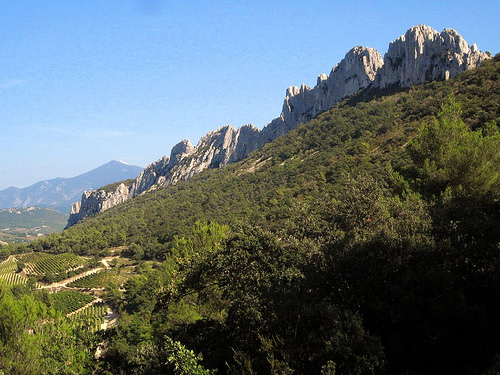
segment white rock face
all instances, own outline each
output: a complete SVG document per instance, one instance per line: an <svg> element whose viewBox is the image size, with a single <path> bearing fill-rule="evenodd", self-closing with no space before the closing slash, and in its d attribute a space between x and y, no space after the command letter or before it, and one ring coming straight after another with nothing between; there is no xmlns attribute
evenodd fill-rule
<svg viewBox="0 0 500 375"><path fill-rule="evenodd" d="M236 129L229 125L224 126L203 136L194 148L188 140L184 140L173 147L170 157L166 156L145 168L129 188L122 184L112 193L102 191L84 192L81 202L74 203L68 223L68 227L83 219L123 202L140 194L190 178L208 168L221 168L229 163L241 160L267 143L272 141L330 108L343 99L363 89L376 88L385 88L391 86L406 87L432 80L447 79L478 65L490 57L478 50L476 45L469 46L457 32L451 29L446 29L440 33L425 25L420 25L411 28L402 36L390 43L389 48L383 59L379 52L371 48L357 46L350 50L339 64L335 65L328 76L324 73L318 76L316 86L312 89L303 83L301 87L290 86L286 91L281 115L273 120L261 130L251 125L246 125Z"/></svg>
<svg viewBox="0 0 500 375"><path fill-rule="evenodd" d="M283 105L282 114L285 124L294 127L298 124L305 123L322 112L329 109L336 103L360 90L368 87L375 79L377 72L383 65L383 58L375 49L358 46L352 49L347 53L342 61L333 68L329 76L322 74L318 76L317 84L313 89L303 84L300 88L292 86L287 89L285 100Z"/></svg>
<svg viewBox="0 0 500 375"><path fill-rule="evenodd" d="M441 33L425 25L418 25L410 29L395 41L390 43L389 48L384 57L384 65L378 74L376 87L384 88L393 85L401 87L407 87L433 80L447 79L478 65L488 58L486 54L479 51L476 45L469 46L463 38L454 29L446 29Z"/></svg>
<svg viewBox="0 0 500 375"><path fill-rule="evenodd" d="M259 148L264 144L260 138L260 130L251 125L246 125L236 130L231 125L227 125L208 133L200 139L197 146L189 156L181 159L173 169L162 185L165 186L180 180L186 180L208 168L219 168L224 166L231 162L243 159L251 152Z"/></svg>
<svg viewBox="0 0 500 375"><path fill-rule="evenodd" d="M84 219L97 213L102 212L116 205L124 202L129 199L129 188L122 183L112 192L107 192L103 190L97 191L85 191L82 195L81 202L76 202L72 205L70 217L68 221L67 228Z"/></svg>
<svg viewBox="0 0 500 375"><path fill-rule="evenodd" d="M78 201L73 203L71 208L70 215L75 215L79 214L79 213L81 209L81 201Z"/></svg>
<svg viewBox="0 0 500 375"><path fill-rule="evenodd" d="M134 182L130 188L130 194L132 197L137 195L144 191L148 190L156 183L158 179L167 168L167 167L171 159L167 156L162 157L164 158L152 163L145 168L139 175Z"/></svg>

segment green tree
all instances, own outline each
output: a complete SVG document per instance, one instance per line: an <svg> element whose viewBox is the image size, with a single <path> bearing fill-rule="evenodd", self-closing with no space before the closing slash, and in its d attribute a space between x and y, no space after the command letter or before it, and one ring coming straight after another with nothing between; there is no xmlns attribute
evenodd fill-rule
<svg viewBox="0 0 500 375"><path fill-rule="evenodd" d="M461 118L461 105L451 96L447 104L443 104L436 120L425 124L421 127L418 135L411 143L409 147L410 154L416 165L419 178L418 182L422 187L425 193L438 196L445 193L450 194L473 195L477 194L484 195L498 189L500 182L500 134L495 123L488 124L482 129L471 131Z"/></svg>
<svg viewBox="0 0 500 375"><path fill-rule="evenodd" d="M175 341L169 337L164 337L164 356L167 358L164 360L165 370L176 375L207 375L214 374L217 372L206 369L199 363L202 359L201 354L196 354L191 350L188 349L178 341Z"/></svg>
<svg viewBox="0 0 500 375"><path fill-rule="evenodd" d="M17 264L17 272L22 272L25 267L25 263L22 261L18 261Z"/></svg>
<svg viewBox="0 0 500 375"><path fill-rule="evenodd" d="M182 285L184 291L181 293L189 293L193 290L197 291L202 289L211 282L207 278L207 266L211 261L223 247L223 242L226 238L229 232L229 226L225 225L221 225L214 222L206 222L196 221L189 236L177 239L171 251L171 256L175 259L177 264L175 267L178 271L174 275L177 285Z"/></svg>

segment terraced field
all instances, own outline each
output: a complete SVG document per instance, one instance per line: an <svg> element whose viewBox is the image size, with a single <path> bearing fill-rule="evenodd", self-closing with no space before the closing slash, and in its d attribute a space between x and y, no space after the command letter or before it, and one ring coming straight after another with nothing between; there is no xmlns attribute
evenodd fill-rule
<svg viewBox="0 0 500 375"><path fill-rule="evenodd" d="M87 264L87 260L72 253L65 253L54 255L46 254L37 254L30 256L29 254L26 256L27 260L23 260L26 264L25 270L26 274L32 275L57 274L81 267Z"/></svg>
<svg viewBox="0 0 500 375"><path fill-rule="evenodd" d="M93 296L76 291L70 290L57 292L51 295L52 299L52 304L55 310L62 312L65 315L71 314L91 302L95 300L95 297Z"/></svg>
<svg viewBox="0 0 500 375"><path fill-rule="evenodd" d="M20 275L12 272L13 273L0 274L0 284L9 285L9 286L21 284L26 284L28 280L27 278Z"/></svg>
<svg viewBox="0 0 500 375"><path fill-rule="evenodd" d="M6 260L0 263L0 275L6 273L15 272L17 268L17 261L15 257L13 256L9 256Z"/></svg>
<svg viewBox="0 0 500 375"><path fill-rule="evenodd" d="M82 328L86 328L93 332L97 331L101 329L101 325L104 323L106 314L108 309L104 303L99 301L90 305L71 314L67 316L73 323L78 325Z"/></svg>
<svg viewBox="0 0 500 375"><path fill-rule="evenodd" d="M30 276L35 276L39 279L49 273L60 277L65 277L64 280L48 284L35 284L34 288L45 288L51 291L50 298L50 304L74 324L83 329L95 332L107 327L106 315L112 313L102 299L95 296L96 290L102 289L111 284L122 285L130 275L123 268L109 265L110 258L106 258L93 269L83 268L90 264L88 259L70 253L58 254L56 255L38 252L31 253L11 255L4 261L0 263L0 285L13 286L27 284ZM90 294L77 290L73 290L69 288L76 288L95 289ZM119 260L120 266L128 264L128 260ZM128 275L120 275L119 270L123 271ZM117 317L113 317L114 325ZM68 275L75 275L69 279ZM77 270L68 274L66 272Z"/></svg>
<svg viewBox="0 0 500 375"><path fill-rule="evenodd" d="M1 263L0 264L0 284L6 285L10 286L20 284L26 284L28 280L27 278L17 273L16 272L18 268L18 259L14 256L11 256Z"/></svg>

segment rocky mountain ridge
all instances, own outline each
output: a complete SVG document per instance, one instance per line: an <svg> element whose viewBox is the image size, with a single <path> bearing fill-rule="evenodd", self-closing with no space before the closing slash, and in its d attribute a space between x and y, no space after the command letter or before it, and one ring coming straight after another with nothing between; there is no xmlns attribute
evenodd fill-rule
<svg viewBox="0 0 500 375"><path fill-rule="evenodd" d="M254 151L321 113L329 109L335 104L363 89L371 88L406 87L432 80L447 79L476 66L489 57L486 53L480 52L475 44L471 46L453 29L446 29L440 33L428 26L419 25L409 29L406 33L390 44L387 52L382 59L381 54L372 48L357 46L350 50L339 64L335 65L329 75L319 74L316 86L312 89L304 84L300 87L292 86L287 89L281 114L261 130L251 125L246 125L236 129L228 124L203 136L195 147L186 139L174 146L169 157L165 157L151 164L142 171L131 186L119 185L114 192L96 191L83 193L81 202L77 202L73 205L67 228L83 219L150 190L176 183L181 180L186 180L208 168L220 168L229 163L241 160Z"/></svg>

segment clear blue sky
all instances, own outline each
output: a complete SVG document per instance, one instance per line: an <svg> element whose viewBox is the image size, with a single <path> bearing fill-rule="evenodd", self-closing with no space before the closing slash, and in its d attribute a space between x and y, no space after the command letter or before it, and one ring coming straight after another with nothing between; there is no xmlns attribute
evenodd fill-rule
<svg viewBox="0 0 500 375"><path fill-rule="evenodd" d="M227 124L237 127L249 123L261 128L280 114L286 87L303 83L314 87L318 73L328 73L352 46L361 45L375 48L383 54L391 41L403 34L412 26L423 23L440 31L448 27L456 29L469 44L476 43L482 51L500 52L500 1L313 1L294 1L254 0L250 1L68 0L0 0L0 190L11 186L24 187L45 179L76 176L114 159L143 167L169 153L172 146L186 137L195 145L203 134Z"/></svg>

